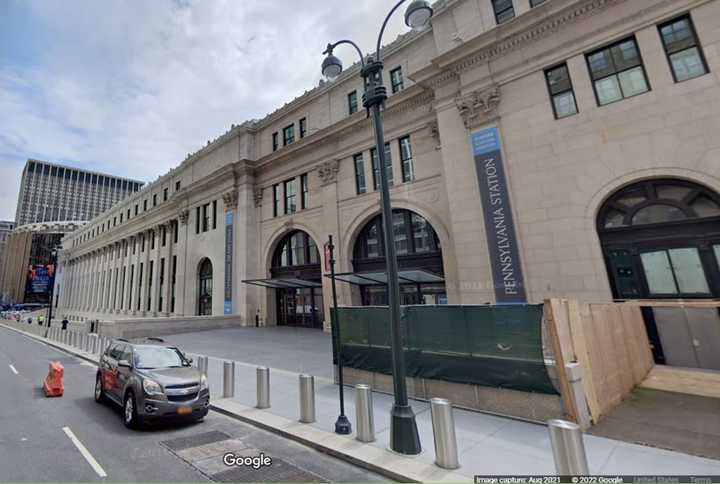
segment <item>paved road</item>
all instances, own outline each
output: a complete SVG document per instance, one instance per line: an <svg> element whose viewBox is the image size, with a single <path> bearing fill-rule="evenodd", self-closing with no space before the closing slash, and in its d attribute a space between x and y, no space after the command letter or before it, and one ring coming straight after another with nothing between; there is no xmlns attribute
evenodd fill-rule
<svg viewBox="0 0 720 484"><path fill-rule="evenodd" d="M95 403L92 397L95 366L8 329L0 327L0 482L89 482L96 481L119 482L142 482L155 481L170 482L247 481L282 481L297 480L362 482L383 480L378 476L272 434L212 412L202 423L173 427L158 427L141 431L128 430L123 426L119 408ZM228 450L247 455L256 455L260 451L273 458L273 467L256 471L224 467L221 463L222 453ZM40 387L51 360L59 360L65 368L65 395L60 398L45 398ZM69 437L68 433L76 437L99 467L94 468Z"/></svg>

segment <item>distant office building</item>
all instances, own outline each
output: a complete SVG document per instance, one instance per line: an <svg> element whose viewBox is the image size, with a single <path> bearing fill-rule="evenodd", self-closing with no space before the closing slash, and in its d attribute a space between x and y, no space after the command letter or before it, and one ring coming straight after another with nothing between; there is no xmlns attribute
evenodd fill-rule
<svg viewBox="0 0 720 484"><path fill-rule="evenodd" d="M137 192L143 184L139 181L117 177L37 160L29 159L23 171L16 212L15 222L17 227L32 223L59 221L86 221L92 219L132 193Z"/></svg>
<svg viewBox="0 0 720 484"><path fill-rule="evenodd" d="M10 221L0 221L0 278L2 277L4 261L4 255L9 238L11 233L15 226L14 222Z"/></svg>
<svg viewBox="0 0 720 484"><path fill-rule="evenodd" d="M55 279L56 265L52 255L53 249L60 246L63 236L82 227L85 222L52 222L48 223L27 224L20 227L7 234L0 235L0 239L6 236L6 244L0 261L2 265L0 271L0 303L40 303L45 304L49 302L50 290Z"/></svg>

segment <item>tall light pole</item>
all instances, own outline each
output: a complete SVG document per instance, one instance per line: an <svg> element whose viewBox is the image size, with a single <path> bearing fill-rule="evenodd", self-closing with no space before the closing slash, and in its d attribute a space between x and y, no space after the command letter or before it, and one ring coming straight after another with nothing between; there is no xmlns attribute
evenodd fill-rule
<svg viewBox="0 0 720 484"><path fill-rule="evenodd" d="M398 272L388 180L387 175L381 107L387 98L387 92L382 80L383 64L380 57L382 37L390 17L407 0L401 0L391 10L384 20L378 37L375 58L371 57L366 61L358 45L349 40L342 40L328 45L325 52L326 56L322 64L323 75L330 80L336 79L342 71L342 63L333 53L334 48L341 44L348 44L353 46L359 54L362 68L360 73L364 79L365 91L363 95L363 106L372 113L376 143L376 149L380 179L384 244L386 261L388 300L390 315L391 345L393 370L394 402L391 412L391 425L390 446L393 451L409 455L415 455L422 452L414 413L408 401L406 382L406 373L400 324L400 302ZM433 13L431 6L426 0L413 0L408 6L405 13L405 24L415 30L422 30L428 25Z"/></svg>

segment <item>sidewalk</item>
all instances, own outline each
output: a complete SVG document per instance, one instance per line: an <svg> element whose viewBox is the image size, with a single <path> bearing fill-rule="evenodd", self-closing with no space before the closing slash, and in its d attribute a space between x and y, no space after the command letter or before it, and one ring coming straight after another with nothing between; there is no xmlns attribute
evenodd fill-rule
<svg viewBox="0 0 720 484"><path fill-rule="evenodd" d="M420 481L472 481L472 476L480 474L555 474L554 465L546 426L456 409L454 413L461 468L452 472L435 466L432 430L428 402L411 401L416 413L423 453L415 457L402 456L387 450L388 439L389 412L392 402L391 396L373 393L376 442L363 445L351 436L334 435L334 423L338 413L337 387L329 378L315 377L317 420L314 424L299 424L298 374L287 370L271 369L271 409L255 410L256 386L255 365L236 361L235 398L222 399L222 359L210 357L208 373L214 410L270 430L336 456L399 480ZM591 474L686 475L695 474L720 475L720 461L627 443L597 436L584 435ZM355 427L354 390L348 386L345 390L347 416ZM37 336L33 336L91 361L97 361L97 357Z"/></svg>

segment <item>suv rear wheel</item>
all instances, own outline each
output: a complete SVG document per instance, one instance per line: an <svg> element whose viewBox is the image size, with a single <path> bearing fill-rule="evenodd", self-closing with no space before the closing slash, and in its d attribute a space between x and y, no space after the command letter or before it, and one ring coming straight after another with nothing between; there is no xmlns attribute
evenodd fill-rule
<svg viewBox="0 0 720 484"><path fill-rule="evenodd" d="M123 417L124 423L127 428L139 428L141 425L140 417L138 416L135 397L133 391L128 391L125 397L123 408Z"/></svg>

